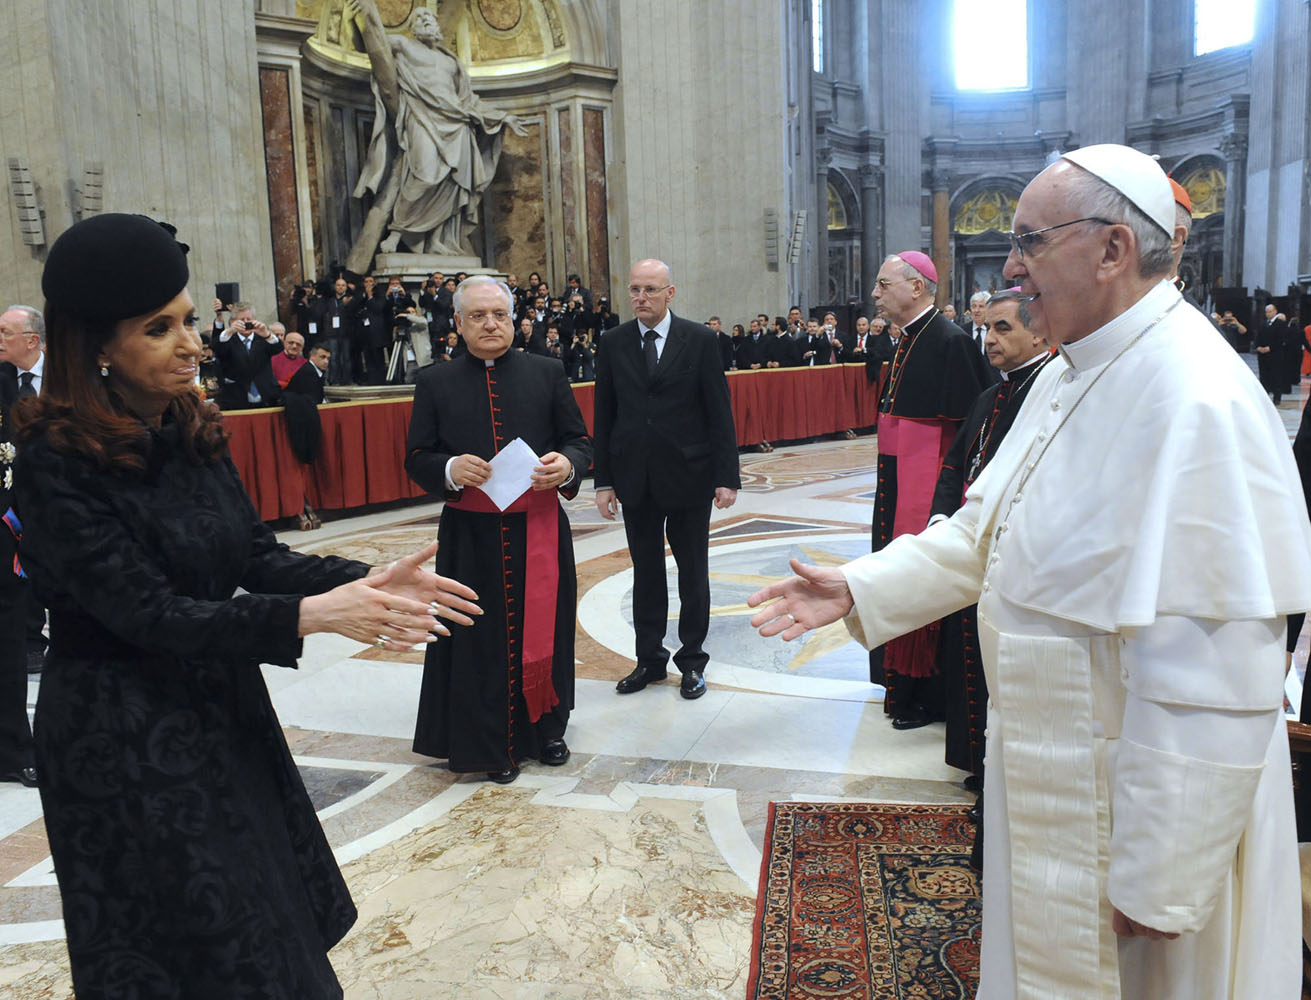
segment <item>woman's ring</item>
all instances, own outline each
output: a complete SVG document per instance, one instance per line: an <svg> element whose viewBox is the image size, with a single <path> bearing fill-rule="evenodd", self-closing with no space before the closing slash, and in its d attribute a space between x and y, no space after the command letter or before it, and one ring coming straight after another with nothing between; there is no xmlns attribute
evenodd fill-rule
<svg viewBox="0 0 1311 1000"><path fill-rule="evenodd" d="M791 613L787 613L787 616L792 624L796 624L797 620L795 616Z"/></svg>
<svg viewBox="0 0 1311 1000"><path fill-rule="evenodd" d="M389 637L383 635L379 635L373 645L379 649L385 648L386 644L390 641Z"/></svg>

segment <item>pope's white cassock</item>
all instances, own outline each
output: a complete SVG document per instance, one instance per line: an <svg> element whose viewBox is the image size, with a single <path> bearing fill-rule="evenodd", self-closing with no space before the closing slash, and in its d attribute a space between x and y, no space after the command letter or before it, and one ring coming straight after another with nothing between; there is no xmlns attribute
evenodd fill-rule
<svg viewBox="0 0 1311 1000"><path fill-rule="evenodd" d="M1311 608L1311 533L1286 430L1250 371L1200 314L1163 281L1116 319L1062 350L1036 381L1010 434L956 515L843 568L855 602L848 626L865 646L877 645L976 601L990 701L987 749L981 999L1292 1000L1300 995L1300 904L1288 744L1282 715L1284 614ZM1116 937L1111 928L1111 905L1148 926L1182 935L1174 941Z"/></svg>

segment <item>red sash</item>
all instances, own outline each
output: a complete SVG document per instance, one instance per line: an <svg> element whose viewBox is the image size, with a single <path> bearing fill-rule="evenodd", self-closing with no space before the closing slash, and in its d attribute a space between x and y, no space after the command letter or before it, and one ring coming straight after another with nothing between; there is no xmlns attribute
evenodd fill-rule
<svg viewBox="0 0 1311 1000"><path fill-rule="evenodd" d="M558 528L558 495L555 489L539 491L527 490L503 512L477 487L464 487L461 497L446 504L457 509L484 514L526 513L526 557L523 573L524 585L523 638L522 662L523 692L530 720L534 722L560 702L551 682L559 579Z"/></svg>
<svg viewBox="0 0 1311 1000"><path fill-rule="evenodd" d="M892 536L921 532L927 525L938 475L957 428L957 421L904 418L885 413L880 416L878 446L881 453L895 456L897 461L897 493ZM932 676L936 669L936 656L939 637L939 621L887 642L884 663L886 671L917 677Z"/></svg>

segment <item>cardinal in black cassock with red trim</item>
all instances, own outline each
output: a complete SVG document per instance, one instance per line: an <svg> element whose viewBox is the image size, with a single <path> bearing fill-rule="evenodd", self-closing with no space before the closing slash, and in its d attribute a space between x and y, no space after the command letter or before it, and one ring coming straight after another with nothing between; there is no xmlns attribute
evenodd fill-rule
<svg viewBox="0 0 1311 1000"><path fill-rule="evenodd" d="M573 703L576 578L569 522L557 496L574 497L591 462L592 444L563 368L556 359L531 355L512 347L512 301L507 287L484 275L466 279L455 294L456 324L469 350L450 364L432 366L418 377L407 447L406 472L427 491L447 497L438 532L437 572L452 575L476 590L485 616L428 647L414 742L414 752L449 760L453 772L485 771L494 782L513 782L525 758L562 765L570 754L563 737ZM532 487L503 512L480 489L492 471L487 461L519 437L539 456Z"/></svg>
<svg viewBox="0 0 1311 1000"><path fill-rule="evenodd" d="M968 336L934 307L937 273L931 258L918 251L907 251L888 257L881 266L873 295L881 314L903 328L880 405L876 498L872 529L872 550L877 552L899 535L919 532L927 526L935 485L943 461L958 427L987 381L986 363ZM870 652L870 679L886 686L885 709L896 729L914 729L942 717L942 686L936 663L939 626L935 623L893 640Z"/></svg>

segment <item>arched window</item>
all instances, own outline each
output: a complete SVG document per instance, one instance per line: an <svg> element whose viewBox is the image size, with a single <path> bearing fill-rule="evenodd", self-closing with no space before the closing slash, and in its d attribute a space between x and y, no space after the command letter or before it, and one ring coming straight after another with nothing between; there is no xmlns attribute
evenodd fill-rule
<svg viewBox="0 0 1311 1000"><path fill-rule="evenodd" d="M954 56L957 90L991 91L1023 89L1029 87L1029 66L1027 38L1027 0L954 0Z"/></svg>
<svg viewBox="0 0 1311 1000"><path fill-rule="evenodd" d="M827 202L828 210L827 229L831 231L839 231L848 229L848 220L845 206L840 195L832 183L827 183Z"/></svg>
<svg viewBox="0 0 1311 1000"><path fill-rule="evenodd" d="M1251 42L1254 32L1255 0L1195 0L1195 55L1199 56L1218 50Z"/></svg>
<svg viewBox="0 0 1311 1000"><path fill-rule="evenodd" d="M811 0L812 57L812 68L815 73L824 73L824 0Z"/></svg>

